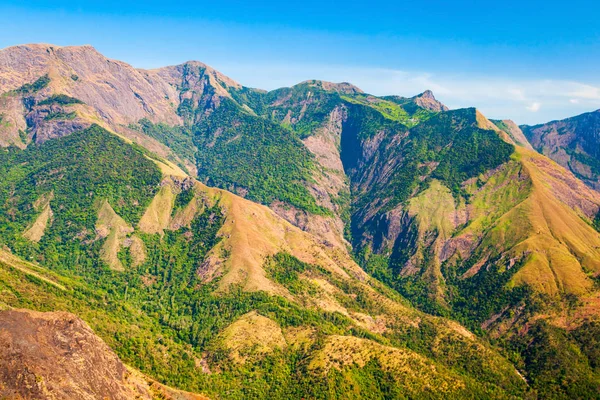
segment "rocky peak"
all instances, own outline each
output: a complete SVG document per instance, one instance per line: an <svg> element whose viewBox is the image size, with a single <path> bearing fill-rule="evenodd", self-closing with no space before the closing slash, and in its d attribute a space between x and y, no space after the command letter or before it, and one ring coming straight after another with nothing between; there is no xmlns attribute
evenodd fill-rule
<svg viewBox="0 0 600 400"><path fill-rule="evenodd" d="M449 110L447 106L437 100L431 90L427 90L422 93L418 95L413 97L412 100L419 106L428 110L438 112L443 111L447 111Z"/></svg>
<svg viewBox="0 0 600 400"><path fill-rule="evenodd" d="M351 94L349 95L365 93L361 89L347 82L334 83L326 81L318 80L309 80L302 82L297 85L305 85L314 87L322 89L322 90L336 92L340 94Z"/></svg>

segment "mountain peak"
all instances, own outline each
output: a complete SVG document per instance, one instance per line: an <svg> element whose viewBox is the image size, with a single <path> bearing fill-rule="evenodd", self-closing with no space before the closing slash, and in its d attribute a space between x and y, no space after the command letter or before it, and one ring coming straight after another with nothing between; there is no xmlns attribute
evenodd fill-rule
<svg viewBox="0 0 600 400"><path fill-rule="evenodd" d="M450 109L442 103L437 100L431 90L427 90L422 93L418 95L413 97L412 100L419 106L429 110L438 112L443 111L447 111Z"/></svg>
<svg viewBox="0 0 600 400"><path fill-rule="evenodd" d="M335 83L326 81L318 80L310 80L304 81L295 86L305 85L317 87L322 89L326 91L331 91L336 92L342 94L355 94L364 93L361 89L355 86L350 83L346 82Z"/></svg>

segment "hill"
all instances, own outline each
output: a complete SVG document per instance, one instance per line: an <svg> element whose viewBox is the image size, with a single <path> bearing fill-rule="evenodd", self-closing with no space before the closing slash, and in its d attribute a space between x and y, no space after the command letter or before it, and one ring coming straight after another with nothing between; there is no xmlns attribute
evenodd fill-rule
<svg viewBox="0 0 600 400"><path fill-rule="evenodd" d="M0 370L0 394L3 398L70 399L74 398L85 399L133 399L205 400L205 397L179 391L164 386L123 365L111 349L96 336L86 323L73 314L62 312L49 312L43 313L26 310L0 310L0 341L1 345ZM58 358L62 359L60 363L55 362Z"/></svg>

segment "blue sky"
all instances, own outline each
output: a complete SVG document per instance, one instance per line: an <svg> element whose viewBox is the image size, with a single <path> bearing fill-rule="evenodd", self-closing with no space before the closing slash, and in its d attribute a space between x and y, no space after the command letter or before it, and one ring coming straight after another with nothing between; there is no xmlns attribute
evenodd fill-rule
<svg viewBox="0 0 600 400"><path fill-rule="evenodd" d="M366 91L377 95L396 94L408 96L430 89L451 108L476 106L491 118L510 118L519 123L537 123L557 119L600 108L600 2L575 0L567 2L529 0L507 1L355 1L335 2L307 0L300 2L268 1L147 1L142 4L125 0L88 3L80 1L23 1L1 0L0 47L36 42L64 45L91 44L108 57L122 60L142 68L152 68L195 59L211 65L244 85L269 89L291 85L308 78L352 82Z"/></svg>

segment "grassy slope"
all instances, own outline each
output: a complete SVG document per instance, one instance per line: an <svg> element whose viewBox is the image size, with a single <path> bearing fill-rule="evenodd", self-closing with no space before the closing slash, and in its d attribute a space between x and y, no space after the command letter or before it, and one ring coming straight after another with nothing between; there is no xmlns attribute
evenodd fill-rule
<svg viewBox="0 0 600 400"><path fill-rule="evenodd" d="M378 149L363 163L350 164L358 174L354 177L356 194L364 197L355 200L354 237L358 244L367 244L361 253L366 269L397 288L420 308L458 319L480 333L488 332L514 351L515 360L526 372L537 390L547 396L561 398L573 395L572 386L582 385L578 395L593 393L599 378L594 362L575 338L579 329L583 336L592 332L585 321L599 319L597 288L600 236L594 226L594 218L600 205L600 196L559 166L541 155L522 147L504 153L501 139L510 140L478 112L455 115L450 125L445 126L442 119L434 117L410 130L403 145L402 129L373 123L374 119L362 119L355 130L363 136L357 136L354 146L360 149L377 143ZM551 383L552 375L540 372L554 362L565 372L572 368L580 373L563 373L564 381ZM360 152L352 151L352 143L347 141L345 150L355 158ZM464 139L466 143L483 145L478 151L461 145ZM535 351L529 347L528 340L541 342ZM391 243L385 236L395 229L396 235ZM487 142L469 135L479 135L488 133ZM427 139L425 146L419 146L420 134ZM379 253L373 254L368 246L379 247ZM369 167L386 178L379 180ZM395 151L399 145L402 150L398 159ZM387 225L397 219L400 226ZM550 324L548 329L540 327L544 322ZM562 342L568 351L559 351Z"/></svg>
<svg viewBox="0 0 600 400"><path fill-rule="evenodd" d="M183 211L193 200L198 202L193 218L175 229L168 229L178 212L173 212L162 233L122 230L116 254L125 271L113 271L101 258L111 232L128 225L136 228L155 196L161 197L157 180L150 179L159 169L139 150L94 127L89 131L13 154L2 165L9 179L3 183L2 217L6 223L1 238L17 254L36 260L46 268L22 262L2 250L0 301L6 305L44 310L61 309L78 313L129 364L165 383L214 396L227 392L229 398L288 398L307 393L318 398L346 398L352 384L354 396L367 393L383 394L389 392L420 397L424 387L430 387L427 397L443 395L504 397L524 392L525 386L510 363L458 325L417 312L381 284L366 277L344 252L315 243L314 238L276 217L270 210L224 191L195 184L191 198L180 186L181 178L170 178L162 185L173 185L176 197L173 203ZM10 210L16 202L26 208L39 198L37 191L25 192L31 179L38 178L40 194L54 190L56 217L38 244L18 237L35 214L34 210L18 219ZM238 326L255 322L260 324L283 334L267 353L254 348L255 338L233 341ZM322 368L322 360L338 360L350 349L335 344L342 340L358 344L350 353L365 363ZM126 238L140 238L146 257L142 264L135 262ZM402 354L412 368L407 370L401 363L388 370L385 352ZM110 233L106 239L80 233L98 225ZM111 175L112 167L117 171L128 167L127 174ZM241 352L248 361L240 364L234 355ZM213 370L214 374L201 374L203 364ZM69 175L76 165L80 181ZM78 150L62 158L60 150ZM69 186L64 177L74 179L77 186ZM15 164L12 157L28 162ZM136 193L137 201L127 201Z"/></svg>

